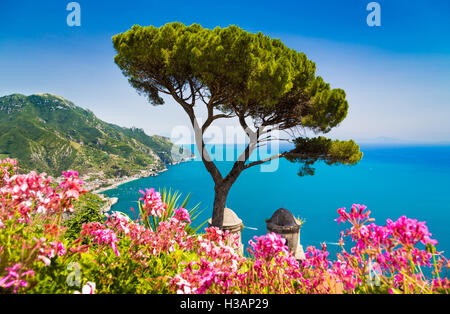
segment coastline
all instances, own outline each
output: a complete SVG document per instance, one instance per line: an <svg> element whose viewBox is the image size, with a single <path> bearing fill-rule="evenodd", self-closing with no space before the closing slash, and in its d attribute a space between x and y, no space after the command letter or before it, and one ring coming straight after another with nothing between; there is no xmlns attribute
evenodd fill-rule
<svg viewBox="0 0 450 314"><path fill-rule="evenodd" d="M168 170L167 166L170 166L178 164L182 162L186 162L194 160L195 156L191 157L185 157L182 161L170 163L164 168L160 170L141 170L140 173L129 176L122 177L118 178L100 179L96 179L92 182L88 182L84 184L87 190L91 193L95 194L99 196L106 202L100 210L102 214L106 214L111 210L112 206L116 204L120 199L116 197L108 197L104 192L114 189L123 184L137 180L142 178L159 175L159 174ZM103 185L107 184L107 186Z"/></svg>
<svg viewBox="0 0 450 314"><path fill-rule="evenodd" d="M97 187L88 191L91 193L99 195L106 191L117 188L120 185L137 180L141 178L153 176L155 176L162 172L166 170L162 170L160 171L144 171L145 173L136 174L136 175L122 177L118 178L114 178L103 180L101 180L102 182L99 187ZM104 185L107 184L107 186L101 186Z"/></svg>
<svg viewBox="0 0 450 314"><path fill-rule="evenodd" d="M86 187L90 193L107 196L103 194L106 191L114 189L123 184L127 183L143 178L147 177L156 176L168 170L168 168L166 167L160 170L141 170L140 173L128 176L118 178L102 179L104 180L99 179L95 180L95 186L91 187L92 188ZM185 158L181 161L171 163L166 166L170 166L178 164L184 162L188 162L194 160L196 156L190 157ZM107 186L103 185L107 184Z"/></svg>
<svg viewBox="0 0 450 314"><path fill-rule="evenodd" d="M111 209L113 205L114 205L118 202L119 198L115 197L107 197L106 195L102 194L99 196L103 198L102 199L106 201L106 202L100 210L100 213L103 215L107 214Z"/></svg>

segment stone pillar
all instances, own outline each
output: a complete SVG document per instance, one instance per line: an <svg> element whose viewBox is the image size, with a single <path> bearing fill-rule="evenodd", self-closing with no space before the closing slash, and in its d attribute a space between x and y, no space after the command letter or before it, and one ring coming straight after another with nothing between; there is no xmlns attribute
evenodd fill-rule
<svg viewBox="0 0 450 314"><path fill-rule="evenodd" d="M267 228L267 233L273 232L281 236L286 239L286 244L297 260L304 260L305 256L302 245L300 243L300 229L301 223L295 218L291 212L284 208L280 208L274 213L270 219L266 220Z"/></svg>
<svg viewBox="0 0 450 314"><path fill-rule="evenodd" d="M241 232L244 226L242 220L237 216L235 212L228 208L225 208L224 211L223 226L221 229L224 231L228 231L234 235L238 235L238 246L235 246L234 243L225 243L232 247L238 254L243 255L243 247L241 235ZM213 225L212 224L212 219L208 219L209 226Z"/></svg>

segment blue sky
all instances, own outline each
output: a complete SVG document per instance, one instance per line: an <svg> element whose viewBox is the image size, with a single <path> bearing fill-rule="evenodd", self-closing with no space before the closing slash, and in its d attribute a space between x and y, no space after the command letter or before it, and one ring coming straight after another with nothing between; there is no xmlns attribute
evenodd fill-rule
<svg viewBox="0 0 450 314"><path fill-rule="evenodd" d="M147 133L170 135L174 125L188 125L188 120L174 102L168 99L166 106L152 107L131 88L113 61L114 53L111 38L114 34L125 31L135 24L160 26L168 22L179 21L187 24L198 23L205 27L237 25L251 32L259 31L282 40L287 46L306 53L317 65L318 73L333 86L346 90L350 106L348 117L340 126L330 133L331 137L362 139L384 136L413 141L428 142L450 141L450 44L450 1L401 0L377 1L381 8L381 27L369 27L366 22L368 0L224 1L126 1L81 0L81 27L69 27L66 23L66 6L70 1L60 0L56 1L2 0L0 4L0 96L15 93L30 94L48 92L62 96L85 108L89 108L101 119L124 126L143 127ZM228 120L218 126L223 127L232 122Z"/></svg>

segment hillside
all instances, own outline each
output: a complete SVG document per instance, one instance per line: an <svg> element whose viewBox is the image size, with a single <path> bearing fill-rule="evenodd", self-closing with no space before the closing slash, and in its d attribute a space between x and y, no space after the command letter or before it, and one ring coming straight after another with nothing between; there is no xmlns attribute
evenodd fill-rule
<svg viewBox="0 0 450 314"><path fill-rule="evenodd" d="M0 97L0 158L11 157L19 160L22 171L35 170L48 173L53 176L59 176L62 171L70 169L79 171L81 175L88 175L93 178L111 178L135 175L143 171L155 171L162 170L168 164L190 157L190 153L181 151L176 157L172 152L173 144L166 138L159 136L147 136L143 130L135 128L125 128L112 124L107 123L97 118L91 111L78 107L73 103L61 97L49 94L43 94L27 96L19 94Z"/></svg>

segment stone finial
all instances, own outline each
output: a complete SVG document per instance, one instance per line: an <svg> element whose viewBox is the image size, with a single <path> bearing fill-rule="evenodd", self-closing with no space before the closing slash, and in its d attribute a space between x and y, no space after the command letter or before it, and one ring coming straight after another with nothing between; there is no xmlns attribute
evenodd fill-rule
<svg viewBox="0 0 450 314"><path fill-rule="evenodd" d="M286 245L288 246L289 250L293 252L296 259L301 260L305 259L305 256L302 245L300 243L300 229L301 223L293 215L290 211L284 208L280 208L274 213L270 219L266 220L267 228L268 233L273 232L278 234L286 239Z"/></svg>

